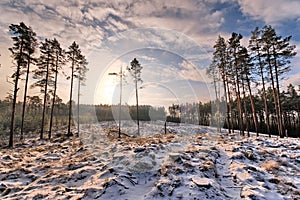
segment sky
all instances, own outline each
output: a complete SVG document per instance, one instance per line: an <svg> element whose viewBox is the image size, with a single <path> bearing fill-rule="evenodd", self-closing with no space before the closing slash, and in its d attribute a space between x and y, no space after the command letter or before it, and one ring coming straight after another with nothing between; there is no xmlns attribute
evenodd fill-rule
<svg viewBox="0 0 300 200"><path fill-rule="evenodd" d="M292 70L282 83L283 89L288 84L300 85L300 11L300 1L296 0L180 0L171 1L151 0L112 0L108 1L94 0L81 1L77 0L64 1L60 0L1 0L0 5L1 16L0 21L0 88L0 99L4 99L13 88L8 77L13 73L12 63L8 49L13 44L7 30L10 24L17 24L23 21L26 25L31 26L40 40L56 38L65 49L74 41L78 43L89 63L85 86L81 90L81 102L90 104L109 103L119 104L120 76L109 75L109 73L120 73L121 66L124 73L122 85L123 92L122 103L135 104L135 92L133 82L126 69L135 57L142 66L142 78L143 82L139 84L139 99L141 104L149 104L157 106L189 102L208 101L214 98L214 94L210 78L205 74L210 62L214 44L219 34L227 40L232 32L241 33L244 37L242 43L247 46L251 32L257 26L272 25L280 36L285 37L292 34L291 44L296 45L297 56L292 60ZM59 88L58 95L67 103L70 83L61 74L59 81ZM29 95L41 95L38 90L30 89ZM23 82L21 82L19 96L23 94ZM70 68L64 68L65 73L70 73ZM73 90L77 91L76 83ZM30 77L30 84L34 81Z"/></svg>

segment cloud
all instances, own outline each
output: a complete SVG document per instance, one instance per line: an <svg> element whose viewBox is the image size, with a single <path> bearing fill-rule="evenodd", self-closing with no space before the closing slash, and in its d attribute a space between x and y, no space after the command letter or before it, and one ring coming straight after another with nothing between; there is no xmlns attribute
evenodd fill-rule
<svg viewBox="0 0 300 200"><path fill-rule="evenodd" d="M154 0L156 1L148 1L148 3L144 5L144 2L140 2L133 4L132 10L132 14L128 14L126 17L130 18L136 24L140 26L153 27L160 27L167 28L188 34L195 32L201 33L208 32L212 33L217 30L224 21L223 14L221 10L213 11L211 6L208 2L202 1L195 1L191 0L187 1L172 1L172 3L166 3L162 1Z"/></svg>
<svg viewBox="0 0 300 200"><path fill-rule="evenodd" d="M75 40L84 49L89 49L95 45L100 46L103 39L112 35L120 31L128 30L132 25L132 24L118 16L118 13L109 5L104 2L97 3L92 1L83 2L79 1L41 1L37 2L28 0L23 2L13 1L4 1L0 3L0 12L6 14L1 17L0 24L1 28L7 31L10 23L18 23L22 21L26 24L32 26L39 36L43 38L48 38L57 37L63 46L67 46Z"/></svg>
<svg viewBox="0 0 300 200"><path fill-rule="evenodd" d="M299 9L300 7L300 1L296 0L284 0L286 1L278 0L266 0L262 1L244 0L238 0L241 10L245 15L248 15L256 19L265 21L266 23L275 24L282 21L290 19L298 19L299 21L300 15Z"/></svg>
<svg viewBox="0 0 300 200"><path fill-rule="evenodd" d="M214 11L206 1L200 2L194 0L184 1L174 1L171 3L166 3L161 1L155 0L143 2L137 1L96 1L92 0L84 1L60 1L56 0L50 1L33 1L29 0L17 1L4 1L0 2L0 12L6 14L1 17L0 26L1 30L7 30L9 24L23 21L33 27L33 28L41 38L48 38L57 37L63 46L68 46L75 40L84 49L92 49L101 45L103 40L124 31L139 27L159 27L165 29L175 30L180 33L193 34L198 34L202 32L215 32L223 22L222 11ZM164 37L165 41L168 42L168 37ZM159 41L154 38L154 41Z"/></svg>
<svg viewBox="0 0 300 200"><path fill-rule="evenodd" d="M196 66L189 62L185 60L183 60L183 62L178 65L181 67L179 73L183 78L187 80L198 81L208 82L209 79L207 75L206 74L206 70L204 69L198 69Z"/></svg>
<svg viewBox="0 0 300 200"><path fill-rule="evenodd" d="M83 1L77 0L66 1L56 0L41 0L37 1L29 0L21 0L17 1L3 0L0 4L0 12L4 14L0 18L1 50L1 60L5 60L5 64L10 62L9 54L7 48L11 46L11 40L7 33L9 24L23 22L31 26L41 39L56 37L65 49L74 41L79 44L84 54L94 60L89 60L89 67L93 68L88 73L91 78L87 82L92 86L111 61L120 59L123 63L129 64L129 60L136 56L139 56L145 69L149 68L145 76L146 80L152 81L156 80L165 83L171 80L180 80L185 79L206 81L205 68L210 64L212 46L217 38L218 33L227 38L228 33L220 31L226 22L225 18L231 10L222 9L227 4L234 9L238 8L237 1L243 13L253 19L263 20L267 22L278 23L288 19L299 19L299 2L290 0L284 2L277 0L256 1L244 0L201 0L176 0L172 1L150 0L143 1L135 0L117 0L111 1L87 0ZM4 77L12 71L2 66L4 73ZM87 89L91 94L94 90L93 86ZM7 92L9 86L5 86Z"/></svg>

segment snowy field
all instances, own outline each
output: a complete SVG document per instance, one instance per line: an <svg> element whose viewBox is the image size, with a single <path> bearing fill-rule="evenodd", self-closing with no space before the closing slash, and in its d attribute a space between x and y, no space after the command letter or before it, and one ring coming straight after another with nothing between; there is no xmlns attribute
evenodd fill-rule
<svg viewBox="0 0 300 200"><path fill-rule="evenodd" d="M122 139L118 140L117 127L111 123L106 122L99 124L82 126L80 137L62 141L54 138L52 142L33 139L25 140L22 145L16 145L14 150L0 149L0 199L108 199L123 200L156 199L231 199L270 199L274 200L287 199L300 199L300 140L293 138L282 139L275 137L269 138L265 136L245 138L241 137L237 134L229 134L223 129L222 134L218 133L212 128L193 125L172 125L167 127L169 134L164 134L163 122L141 123L141 137L134 137L137 133L135 127L129 122L122 122Z"/></svg>

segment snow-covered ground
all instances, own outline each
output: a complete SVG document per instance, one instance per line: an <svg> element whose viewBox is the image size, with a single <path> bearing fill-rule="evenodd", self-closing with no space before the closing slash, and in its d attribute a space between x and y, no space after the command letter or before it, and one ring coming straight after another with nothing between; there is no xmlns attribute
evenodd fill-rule
<svg viewBox="0 0 300 200"><path fill-rule="evenodd" d="M122 122L122 139L117 138L117 128L114 124L107 122L98 124L82 126L80 137L64 141L57 138L51 142L32 139L25 140L22 145L16 145L15 149L0 149L0 199L121 199L218 199L222 200L227 199L300 199L300 140L293 138L282 139L275 137L269 138L265 136L245 138L241 137L237 134L229 134L223 129L222 134L218 133L212 128L193 125L171 125L167 127L169 134L164 134L163 122L141 123L140 137L133 137L137 134L135 125L130 122Z"/></svg>

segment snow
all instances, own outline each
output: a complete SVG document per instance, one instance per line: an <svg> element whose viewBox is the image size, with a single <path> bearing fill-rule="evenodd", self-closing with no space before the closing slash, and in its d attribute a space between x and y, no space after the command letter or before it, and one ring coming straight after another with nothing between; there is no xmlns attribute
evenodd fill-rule
<svg viewBox="0 0 300 200"><path fill-rule="evenodd" d="M221 199L272 199L277 200L300 199L300 138L283 138L262 136L240 137L237 133L229 134L224 130L218 134L214 128L184 124L168 124L168 133L164 134L163 122L141 122L141 135L137 136L136 127L133 122L122 122L122 138L118 139L117 125L111 122L101 122L103 123L82 126L80 137L63 140L56 138L51 141L42 141L34 139L28 139L11 150L4 148L0 150L0 199L135 199Z"/></svg>

